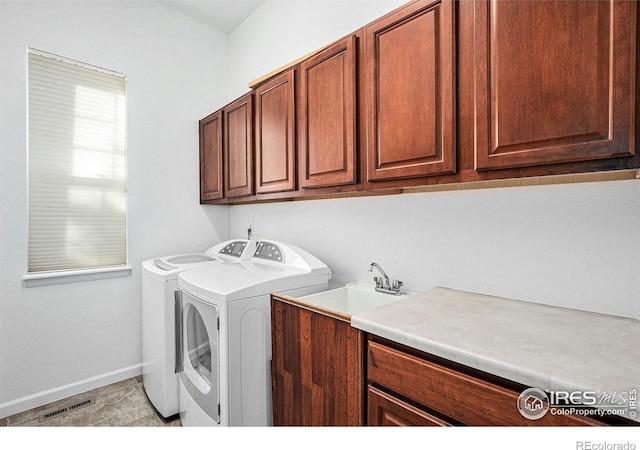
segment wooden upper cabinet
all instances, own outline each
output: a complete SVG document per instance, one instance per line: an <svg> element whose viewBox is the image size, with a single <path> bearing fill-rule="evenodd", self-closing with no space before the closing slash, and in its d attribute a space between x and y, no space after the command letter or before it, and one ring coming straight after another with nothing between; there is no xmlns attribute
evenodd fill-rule
<svg viewBox="0 0 640 450"><path fill-rule="evenodd" d="M222 112L218 111L201 120L199 124L200 154L200 202L203 203L209 201L223 198L223 160L222 156L223 150L223 141Z"/></svg>
<svg viewBox="0 0 640 450"><path fill-rule="evenodd" d="M237 197L253 195L253 108L253 95L249 93L223 108L224 118L224 167L225 197Z"/></svg>
<svg viewBox="0 0 640 450"><path fill-rule="evenodd" d="M351 184L357 181L356 170L356 37L352 35L304 61L300 65L300 75L299 152L299 181L302 188L309 188Z"/></svg>
<svg viewBox="0 0 640 450"><path fill-rule="evenodd" d="M454 3L448 0L437 2L426 0L416 2L384 17L365 28L365 59L366 81L365 90L367 138L367 176L369 181L409 178L451 173L455 172L455 50Z"/></svg>
<svg viewBox="0 0 640 450"><path fill-rule="evenodd" d="M475 135L476 169L509 168L634 155L635 66L637 2L632 1L497 1L478 0L475 4Z"/></svg>
<svg viewBox="0 0 640 450"><path fill-rule="evenodd" d="M263 193L293 190L295 186L295 75L294 68L255 89L256 103L255 121L256 149L256 193Z"/></svg>

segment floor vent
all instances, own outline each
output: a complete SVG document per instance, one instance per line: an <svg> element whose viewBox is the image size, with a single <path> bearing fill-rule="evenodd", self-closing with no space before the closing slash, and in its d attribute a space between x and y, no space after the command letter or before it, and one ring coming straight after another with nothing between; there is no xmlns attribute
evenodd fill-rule
<svg viewBox="0 0 640 450"><path fill-rule="evenodd" d="M67 406L61 407L55 410L47 412L41 415L38 422L43 422L53 418L75 410L95 403L95 398L89 398L73 404Z"/></svg>

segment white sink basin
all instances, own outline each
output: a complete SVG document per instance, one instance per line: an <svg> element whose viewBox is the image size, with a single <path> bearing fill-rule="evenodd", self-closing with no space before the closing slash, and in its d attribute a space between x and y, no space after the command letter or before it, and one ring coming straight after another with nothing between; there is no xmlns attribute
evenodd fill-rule
<svg viewBox="0 0 640 450"><path fill-rule="evenodd" d="M399 295L394 295L377 292L373 286L355 283L349 283L344 287L298 298L301 301L348 316L356 314L400 300L414 293L408 291L404 291Z"/></svg>

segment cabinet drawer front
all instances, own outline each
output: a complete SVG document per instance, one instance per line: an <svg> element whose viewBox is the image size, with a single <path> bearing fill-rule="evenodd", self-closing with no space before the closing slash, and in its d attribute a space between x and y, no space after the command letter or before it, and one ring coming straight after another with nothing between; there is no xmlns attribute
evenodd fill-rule
<svg viewBox="0 0 640 450"><path fill-rule="evenodd" d="M451 425L446 422L373 387L368 386L368 424L371 426L447 426Z"/></svg>
<svg viewBox="0 0 640 450"><path fill-rule="evenodd" d="M508 426L523 425L591 425L597 423L587 418L575 416L555 416L548 413L540 419L533 421L522 416L517 409L517 402L519 393L480 379L453 370L374 342L369 342L368 353L368 377L370 382L378 383L453 419L469 425L504 425Z"/></svg>

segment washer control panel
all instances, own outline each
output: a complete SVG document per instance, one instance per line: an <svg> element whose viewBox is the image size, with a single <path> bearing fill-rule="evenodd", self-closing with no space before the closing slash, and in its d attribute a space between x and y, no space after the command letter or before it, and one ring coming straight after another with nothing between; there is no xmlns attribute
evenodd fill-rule
<svg viewBox="0 0 640 450"><path fill-rule="evenodd" d="M247 245L247 241L235 241L230 243L221 249L220 249L218 253L232 256L237 257L241 257Z"/></svg>
<svg viewBox="0 0 640 450"><path fill-rule="evenodd" d="M283 262L283 256L282 252L278 246L272 243L266 242L259 242L257 246L256 250L254 254L254 258L260 258L273 261Z"/></svg>

